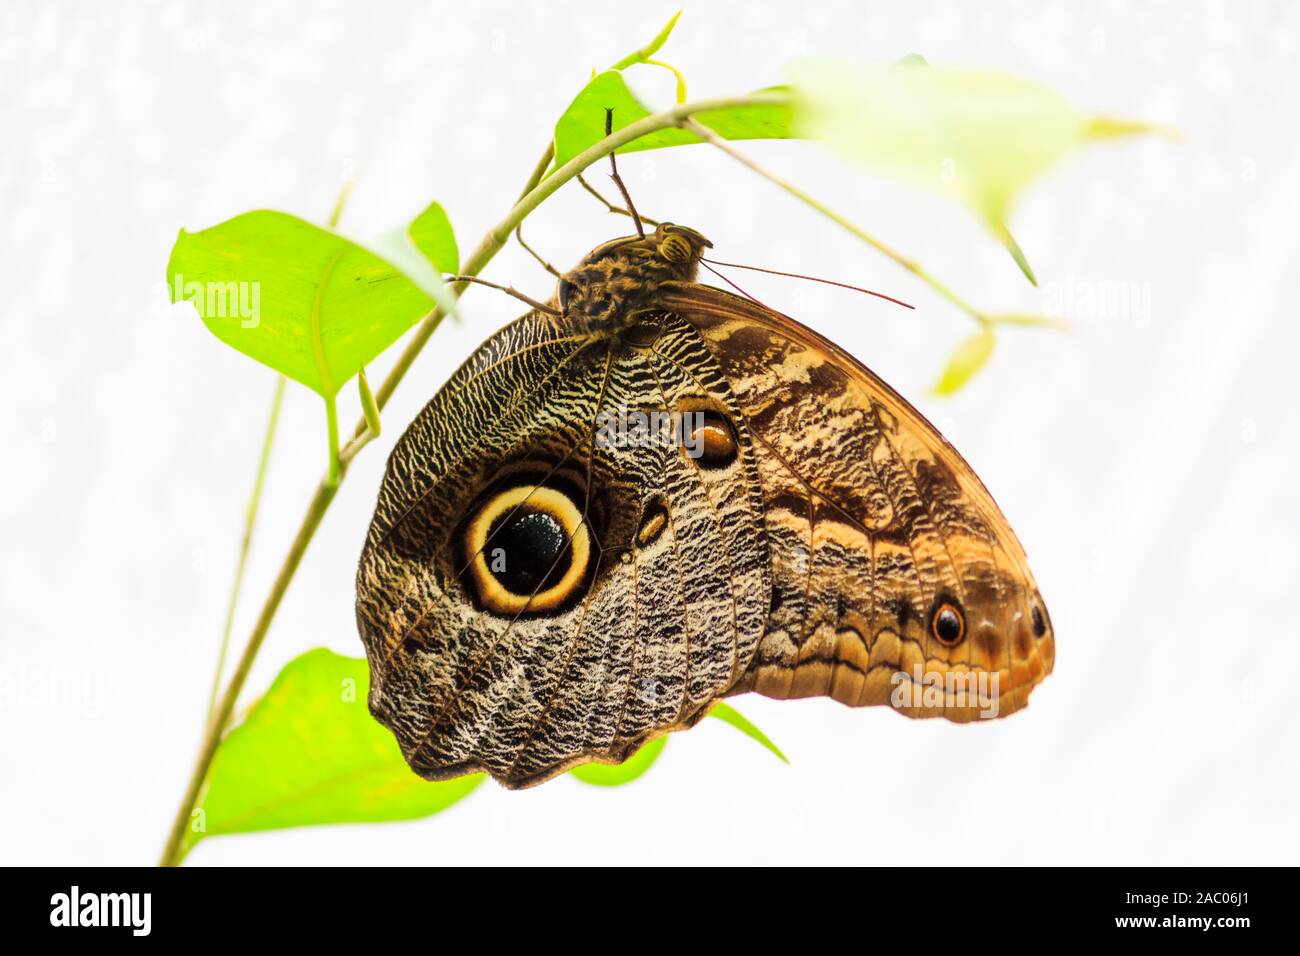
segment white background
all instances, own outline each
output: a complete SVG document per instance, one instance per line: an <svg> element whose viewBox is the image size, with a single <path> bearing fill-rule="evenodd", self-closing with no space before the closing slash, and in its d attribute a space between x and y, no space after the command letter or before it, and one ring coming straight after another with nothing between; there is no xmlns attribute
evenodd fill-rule
<svg viewBox="0 0 1300 956"><path fill-rule="evenodd" d="M844 3L801 4L692 2L663 56L687 72L693 97L745 91L780 81L782 63L819 52L887 61L916 50L934 63L997 67L1045 81L1086 110L1173 123L1186 137L1090 147L1027 192L1012 223L1044 287L1036 292L964 209L848 167L809 143L754 143L743 148L910 254L976 303L995 311L1064 309L1076 332L1010 331L989 368L953 401L927 394L947 354L973 325L913 278L707 146L628 156L622 167L641 209L704 230L720 257L869 284L918 303L916 314L807 282L746 277L741 285L836 339L915 401L965 454L995 494L1026 547L1057 627L1058 665L1024 713L979 727L907 720L882 709L850 710L830 702L737 701L794 759L789 768L715 720L675 738L649 775L623 790L591 789L567 777L521 794L487 785L444 815L408 824L310 829L208 841L192 864L395 862L1283 863L1297 858L1298 458L1295 418L1300 186L1294 96L1300 58L1300 10L1289 4ZM187 307L166 304L163 271L174 236L262 206L323 220L345 176L360 174L342 229L364 239L402 223L435 197L447 206L465 250L502 216L536 160L554 120L590 74L647 41L674 10L673 4L329 3L98 4L6 3L0 18L0 384L0 861L143 864L155 860L193 758L273 375L215 340ZM352 577L388 448L421 405L479 341L521 310L516 302L480 288L465 298L466 323L439 330L387 410L384 438L360 456L283 604L248 686L263 690L286 661L313 645L358 655ZM235 634L241 645L324 461L321 402L295 385L288 396ZM562 266L625 229L576 189L565 189L529 223L530 239ZM546 297L551 280L512 245L487 275ZM1140 295L1126 309L1098 309L1088 298L1129 283ZM669 77L647 69L634 78L649 99L670 101Z"/></svg>

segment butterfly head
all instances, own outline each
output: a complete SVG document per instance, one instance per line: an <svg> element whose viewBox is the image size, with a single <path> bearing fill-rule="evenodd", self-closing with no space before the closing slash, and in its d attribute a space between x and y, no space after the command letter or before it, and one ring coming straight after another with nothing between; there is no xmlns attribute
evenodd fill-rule
<svg viewBox="0 0 1300 956"><path fill-rule="evenodd" d="M648 235L623 237L601 244L559 280L557 297L560 308L566 316L578 316L601 322L617 322L650 305L659 286L666 281L691 282L695 280L700 258L713 244L695 229L670 223L661 223Z"/></svg>

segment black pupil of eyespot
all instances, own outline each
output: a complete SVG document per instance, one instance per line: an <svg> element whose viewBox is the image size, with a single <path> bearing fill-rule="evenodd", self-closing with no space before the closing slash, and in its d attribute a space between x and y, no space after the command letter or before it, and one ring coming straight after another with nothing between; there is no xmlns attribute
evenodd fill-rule
<svg viewBox="0 0 1300 956"><path fill-rule="evenodd" d="M1046 631L1046 624L1041 609L1035 605L1032 610L1032 621L1033 631L1036 637L1042 637Z"/></svg>
<svg viewBox="0 0 1300 956"><path fill-rule="evenodd" d="M939 612L935 621L935 631L940 640L949 643L954 643L959 639L961 632L961 622L956 612L951 607L943 607Z"/></svg>
<svg viewBox="0 0 1300 956"><path fill-rule="evenodd" d="M490 531L484 557L495 578L511 593L527 595L546 590L563 578L571 562L571 552L569 540L560 521L548 512L520 509L501 518Z"/></svg>

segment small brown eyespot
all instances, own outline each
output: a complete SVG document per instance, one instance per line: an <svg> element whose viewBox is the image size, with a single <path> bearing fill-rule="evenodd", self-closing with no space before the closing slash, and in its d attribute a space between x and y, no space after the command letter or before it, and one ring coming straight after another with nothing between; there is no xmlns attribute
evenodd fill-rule
<svg viewBox="0 0 1300 956"><path fill-rule="evenodd" d="M951 602L945 601L937 606L931 618L931 630L933 635L940 643L950 647L959 644L965 635L965 620L960 608Z"/></svg>
<svg viewBox="0 0 1300 956"><path fill-rule="evenodd" d="M723 468L736 459L739 449L735 433L727 418L712 408L695 411L688 411L690 427L689 439L685 444L686 453L705 468Z"/></svg>
<svg viewBox="0 0 1300 956"><path fill-rule="evenodd" d="M1036 638L1042 638L1046 632L1046 622L1041 608L1037 605L1032 607L1031 616L1033 632Z"/></svg>
<svg viewBox="0 0 1300 956"><path fill-rule="evenodd" d="M642 548L647 547L660 537L667 526L669 517L666 505L661 496L655 496L645 507L636 537L637 546Z"/></svg>

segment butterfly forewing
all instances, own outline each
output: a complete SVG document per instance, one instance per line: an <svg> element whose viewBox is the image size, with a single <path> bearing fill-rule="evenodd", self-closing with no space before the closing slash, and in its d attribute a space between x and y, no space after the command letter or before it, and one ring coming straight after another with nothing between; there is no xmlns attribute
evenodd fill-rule
<svg viewBox="0 0 1300 956"><path fill-rule="evenodd" d="M774 609L750 671L736 687L780 698L828 695L849 705L890 704L914 716L944 716L959 720L1008 713L1024 705L1030 689L1052 670L1055 646L1045 610L1019 543L988 492L963 459L918 412L856 360L792 319L732 294L692 283L664 285L661 300L697 328L730 384L747 422L759 463L773 573ZM952 692L970 686L964 680L945 682L937 695L896 694L900 684L951 674L997 677L997 685L974 697Z"/></svg>

